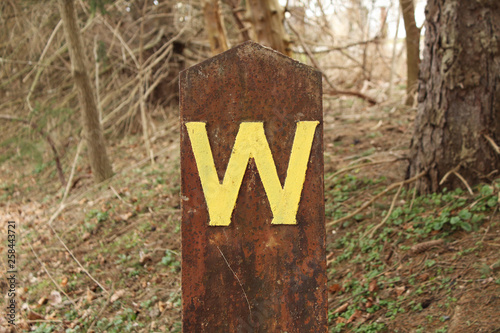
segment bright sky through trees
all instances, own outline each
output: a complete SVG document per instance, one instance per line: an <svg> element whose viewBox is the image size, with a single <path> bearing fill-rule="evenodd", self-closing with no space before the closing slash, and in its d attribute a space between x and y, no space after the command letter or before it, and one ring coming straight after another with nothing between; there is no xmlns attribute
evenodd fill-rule
<svg viewBox="0 0 500 333"><path fill-rule="evenodd" d="M367 9L373 11L370 18L370 24L376 27L380 27L380 9L384 7L388 9L388 36L392 38L395 34L398 17L398 12L394 9L399 7L399 0L362 0L362 2ZM335 12L340 13L342 9L347 7L345 0L332 0L328 2L324 1L322 4L326 15L332 16L332 24L335 24ZM426 2L425 0L415 0L415 17L418 28L422 26L425 20L425 15L424 13ZM303 6L302 1L292 0L279 0L281 5L284 6L288 3L289 6ZM402 17L401 15L399 22L398 38L403 38L406 36ZM305 13L312 16L316 14L312 12L317 9L317 5L311 4ZM320 15L318 8L318 12L316 15Z"/></svg>

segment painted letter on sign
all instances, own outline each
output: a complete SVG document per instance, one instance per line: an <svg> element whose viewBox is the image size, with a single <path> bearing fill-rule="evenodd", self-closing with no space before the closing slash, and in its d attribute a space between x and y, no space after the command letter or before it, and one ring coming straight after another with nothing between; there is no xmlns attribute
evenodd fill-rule
<svg viewBox="0 0 500 333"><path fill-rule="evenodd" d="M264 124L260 122L241 122L222 183L218 177L207 133L205 122L187 122L186 126L193 151L210 218L209 226L228 226L231 222L231 217L249 160L253 157L269 201L273 217L272 224L290 225L297 224L296 217L306 173L315 131L319 121L298 121L287 171L287 176L283 187L279 179L275 164L264 130Z"/></svg>

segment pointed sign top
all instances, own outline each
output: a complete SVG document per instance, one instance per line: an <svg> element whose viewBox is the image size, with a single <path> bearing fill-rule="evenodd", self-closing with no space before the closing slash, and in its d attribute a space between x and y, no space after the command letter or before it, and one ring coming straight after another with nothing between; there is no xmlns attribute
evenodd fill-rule
<svg viewBox="0 0 500 333"><path fill-rule="evenodd" d="M291 58L281 53L270 48L249 40L211 58L190 67L182 72L194 72L201 71L214 65L223 66L226 62L238 60L241 61L242 67L243 65L257 61L268 61L269 65L282 67L286 66L298 69L319 73L316 69Z"/></svg>
<svg viewBox="0 0 500 333"><path fill-rule="evenodd" d="M231 49L191 67L180 73L180 104L186 106L186 109L196 109L198 119L210 119L207 106L221 111L220 119L240 119L240 121L260 121L268 117L270 110L282 123L285 118L295 122L311 120L310 113L322 113L321 100L322 93L321 82L321 73L312 67L299 62L276 51L251 41L247 41ZM180 112L183 120L194 120L185 112Z"/></svg>

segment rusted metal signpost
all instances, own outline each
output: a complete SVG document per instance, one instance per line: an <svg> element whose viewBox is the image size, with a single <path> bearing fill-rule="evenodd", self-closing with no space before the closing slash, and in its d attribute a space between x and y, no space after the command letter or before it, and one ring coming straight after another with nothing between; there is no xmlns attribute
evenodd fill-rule
<svg viewBox="0 0 500 333"><path fill-rule="evenodd" d="M182 266L183 332L201 332L327 332L327 310L322 139L322 97L320 72L253 42L247 42L182 72L180 78L182 205Z"/></svg>

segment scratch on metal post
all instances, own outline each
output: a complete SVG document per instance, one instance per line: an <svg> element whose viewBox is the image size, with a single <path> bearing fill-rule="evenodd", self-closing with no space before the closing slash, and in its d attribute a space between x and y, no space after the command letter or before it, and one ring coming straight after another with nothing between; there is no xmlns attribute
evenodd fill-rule
<svg viewBox="0 0 500 333"><path fill-rule="evenodd" d="M241 288L248 306L250 314L251 317L252 313L251 306L248 299L248 298L241 282L237 275L231 267L228 261L225 256L221 250L218 245L215 245L219 251L227 265L237 280Z"/></svg>

